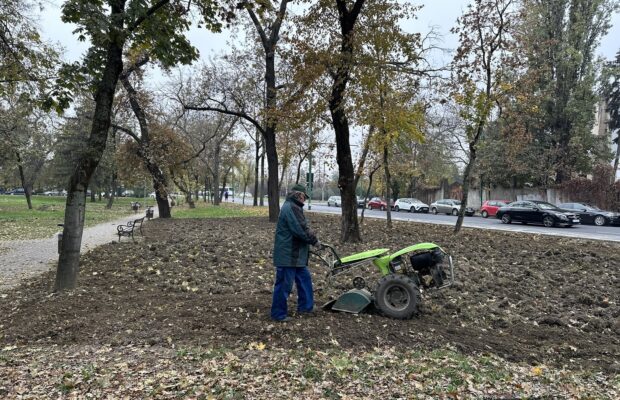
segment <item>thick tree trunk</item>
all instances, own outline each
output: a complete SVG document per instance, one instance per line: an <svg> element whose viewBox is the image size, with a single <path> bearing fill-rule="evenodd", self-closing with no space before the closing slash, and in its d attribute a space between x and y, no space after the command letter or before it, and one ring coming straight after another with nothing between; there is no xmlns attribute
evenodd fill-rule
<svg viewBox="0 0 620 400"><path fill-rule="evenodd" d="M280 210L279 197L278 172L278 159L276 147L276 140L275 133L269 133L270 129L267 129L265 136L266 152L268 168L268 180L267 185L269 209L269 222L277 222Z"/></svg>
<svg viewBox="0 0 620 400"><path fill-rule="evenodd" d="M107 49L106 63L94 97L95 101L95 107L90 136L86 144L86 150L80 158L69 181L64 224L62 245L57 270L55 286L56 292L76 287L79 268L80 252L84 221L86 189L106 147L107 139L111 123L111 114L116 86L123 67L122 53L124 37L118 33L123 29L123 18L120 18L124 9L124 0L111 3L112 26L109 31L117 31L112 36Z"/></svg>
<svg viewBox="0 0 620 400"><path fill-rule="evenodd" d="M355 194L355 185L354 172L349 139L349 130L348 121L343 109L340 105L341 101L340 95L344 90L338 94L333 93L336 97L335 101L330 101L330 108L334 129L336 133L337 162L339 169L339 173L338 186L340 190L342 203L341 234L341 242L357 242L361 241L359 226L357 218L357 200Z"/></svg>
<svg viewBox="0 0 620 400"><path fill-rule="evenodd" d="M277 42L271 43L272 48L265 48L266 55L265 59L266 63L265 81L267 90L266 97L267 121L263 135L266 154L267 158L268 176L267 188L269 208L269 221L275 223L278 219L280 208L279 200L278 163L278 157L276 143L276 134L277 120L273 113L277 106L277 98L275 74L275 46Z"/></svg>
<svg viewBox="0 0 620 400"><path fill-rule="evenodd" d="M342 203L341 242L360 242L361 238L357 216L357 203L355 193L355 178L350 146L350 135L348 121L345 111L344 95L350 75L350 70L353 57L353 37L355 23L365 0L356 0L351 10L347 8L347 0L336 0L336 5L339 17L342 39L340 51L341 61L333 80L329 102L329 107L336 138L337 162L339 169L338 185L340 189Z"/></svg>
<svg viewBox="0 0 620 400"><path fill-rule="evenodd" d="M196 208L195 204L191 190L189 190L185 193L186 195L186 200L190 209L192 209Z"/></svg>
<svg viewBox="0 0 620 400"><path fill-rule="evenodd" d="M159 218L171 218L171 210L168 198L167 181L166 177L158 166L143 159L145 161L145 165L153 180L153 187L155 194L158 207L158 212Z"/></svg>

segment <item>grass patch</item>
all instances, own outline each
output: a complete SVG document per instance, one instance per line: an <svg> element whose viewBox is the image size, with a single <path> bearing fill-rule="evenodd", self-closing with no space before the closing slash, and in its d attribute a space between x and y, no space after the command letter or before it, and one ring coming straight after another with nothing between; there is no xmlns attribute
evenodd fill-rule
<svg viewBox="0 0 620 400"><path fill-rule="evenodd" d="M210 203L198 202L196 204L196 208L192 209L188 208L185 204L183 207L173 208L172 212L173 218L232 218L247 217L268 216L268 207L262 207L244 206L237 203L223 203L218 206L215 206Z"/></svg>
<svg viewBox="0 0 620 400"><path fill-rule="evenodd" d="M0 240L22 240L48 238L61 229L56 225L64 222L64 216L66 197L32 196L32 210L28 209L25 196L0 195ZM144 199L128 198L115 198L113 206L110 210L105 209L106 199L94 203L87 200L86 205L85 226L92 226L104 222L116 219L131 214L130 203L136 200L144 204ZM145 209L142 208L140 214ZM152 199L149 204L153 203Z"/></svg>

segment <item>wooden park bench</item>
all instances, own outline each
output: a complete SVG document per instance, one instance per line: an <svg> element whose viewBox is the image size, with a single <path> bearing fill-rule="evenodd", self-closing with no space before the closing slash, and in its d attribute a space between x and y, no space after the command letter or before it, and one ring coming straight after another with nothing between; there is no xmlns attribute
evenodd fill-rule
<svg viewBox="0 0 620 400"><path fill-rule="evenodd" d="M119 243L122 236L131 237L134 241L134 231L137 226L142 236L142 224L144 220L144 217L130 221L125 225L117 225L117 233L119 237Z"/></svg>

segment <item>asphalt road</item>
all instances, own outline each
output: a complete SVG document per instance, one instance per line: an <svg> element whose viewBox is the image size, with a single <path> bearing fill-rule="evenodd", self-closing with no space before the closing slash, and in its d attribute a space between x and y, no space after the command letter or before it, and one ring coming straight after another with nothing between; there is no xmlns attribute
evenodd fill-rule
<svg viewBox="0 0 620 400"><path fill-rule="evenodd" d="M568 228L560 227L547 228L541 225L524 225L520 223L504 224L493 216L486 219L479 216L472 217L465 217L463 226L470 228L490 229L517 232L522 232L578 238L611 241L616 241L620 242L620 226L607 226L599 227L592 225L579 225ZM405 212L391 212L393 220L450 225L454 225L457 217L449 215L439 215ZM307 203L305 207L306 211L313 212L340 214L340 208L334 207L327 207L326 203L317 203L313 202L310 210ZM386 219L386 211L372 210L365 209L364 217L379 218ZM358 211L358 215L361 214L361 207Z"/></svg>

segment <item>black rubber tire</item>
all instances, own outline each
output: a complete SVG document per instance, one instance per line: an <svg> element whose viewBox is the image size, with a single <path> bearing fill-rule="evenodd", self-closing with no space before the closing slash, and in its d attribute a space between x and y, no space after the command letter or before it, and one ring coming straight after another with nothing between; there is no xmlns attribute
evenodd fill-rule
<svg viewBox="0 0 620 400"><path fill-rule="evenodd" d="M597 215L594 219L594 224L597 226L603 226L607 224L607 221L605 217L601 215Z"/></svg>
<svg viewBox="0 0 620 400"><path fill-rule="evenodd" d="M418 309L421 299L420 291L418 287L412 279L405 275L397 274L390 274L383 277L379 280L375 294L375 305L378 310L386 316L397 319L409 319L418 313Z"/></svg>
<svg viewBox="0 0 620 400"><path fill-rule="evenodd" d="M551 227L555 226L555 221L553 217L549 215L547 215L543 217L543 225L546 227Z"/></svg>
<svg viewBox="0 0 620 400"><path fill-rule="evenodd" d="M416 212L415 207L412 206L409 210L410 213L414 213Z"/></svg>
<svg viewBox="0 0 620 400"><path fill-rule="evenodd" d="M385 206L381 206L380 210L383 211L387 210L386 209L386 207Z"/></svg>
<svg viewBox="0 0 620 400"><path fill-rule="evenodd" d="M487 211L485 210L483 210L481 214L482 217L484 218L488 218L489 215Z"/></svg>
<svg viewBox="0 0 620 400"><path fill-rule="evenodd" d="M437 209L434 207L431 209L431 213L435 215L439 214L438 213Z"/></svg>
<svg viewBox="0 0 620 400"><path fill-rule="evenodd" d="M502 223L506 224L510 224L512 221L512 219L510 215L508 214L503 214L501 218Z"/></svg>
<svg viewBox="0 0 620 400"><path fill-rule="evenodd" d="M457 216L458 215L458 211L457 209L453 209L451 213L453 216Z"/></svg>
<svg viewBox="0 0 620 400"><path fill-rule="evenodd" d="M399 212L400 210L399 206L395 206L394 210L395 212Z"/></svg>

